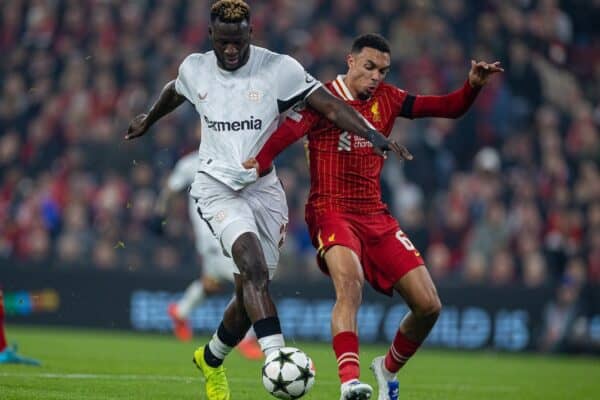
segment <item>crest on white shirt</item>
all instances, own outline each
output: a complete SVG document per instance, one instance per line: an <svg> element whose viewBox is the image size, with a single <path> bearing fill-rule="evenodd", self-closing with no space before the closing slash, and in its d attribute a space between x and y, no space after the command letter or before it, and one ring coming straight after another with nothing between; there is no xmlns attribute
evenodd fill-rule
<svg viewBox="0 0 600 400"><path fill-rule="evenodd" d="M261 98L261 93L257 90L251 90L249 91L248 92L248 99L251 101L256 102L260 102Z"/></svg>

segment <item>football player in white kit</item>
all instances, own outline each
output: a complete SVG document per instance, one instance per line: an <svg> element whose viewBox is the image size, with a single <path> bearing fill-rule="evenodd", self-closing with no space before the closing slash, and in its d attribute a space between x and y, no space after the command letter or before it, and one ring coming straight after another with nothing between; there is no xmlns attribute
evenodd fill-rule
<svg viewBox="0 0 600 400"><path fill-rule="evenodd" d="M193 227L196 249L201 258L203 267L201 277L191 282L178 302L170 304L168 308L168 314L172 320L174 333L179 340L186 341L191 340L193 333L188 318L192 310L200 305L205 297L217 292L221 289L220 283L224 281L234 282L235 263L232 259L224 255L220 244L210 230L206 222L202 220L197 210L196 201L189 195L189 216ZM189 188L198 169L198 152L192 152L179 159L169 175L156 203L155 211L158 218L158 222L161 226L172 198L178 193ZM237 347L246 358L253 359L262 359L262 353L256 342L253 332L250 330L246 338L239 343Z"/></svg>
<svg viewBox="0 0 600 400"><path fill-rule="evenodd" d="M231 395L222 363L227 354L238 344L252 325L262 350L267 355L285 345L276 309L268 289L279 258L279 247L283 240L288 219L288 211L284 192L274 170L257 180L256 169L245 169L241 163L256 154L277 127L281 114L301 100L324 115L342 129L366 138L380 154L388 150L402 154L405 149L368 126L366 122L353 108L331 94L294 59L251 44L250 8L243 0L220 0L212 5L209 30L213 51L190 54L180 66L177 78L167 83L148 113L135 116L124 139L128 140L144 135L156 121L176 108L186 100L193 104L201 119L202 127L198 169L190 193L195 199L199 212L221 244L225 254L233 259L237 268L234 275L235 291L232 299L224 312L223 320L208 344L200 347L194 353L193 360L205 377L207 400L229 400Z"/></svg>

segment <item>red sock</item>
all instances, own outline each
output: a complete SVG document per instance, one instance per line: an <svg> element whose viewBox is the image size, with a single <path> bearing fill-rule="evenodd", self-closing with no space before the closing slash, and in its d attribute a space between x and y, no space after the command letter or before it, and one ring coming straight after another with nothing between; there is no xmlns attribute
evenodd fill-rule
<svg viewBox="0 0 600 400"><path fill-rule="evenodd" d="M417 351L421 344L410 340L398 330L391 346L385 358L385 367L389 372L394 373L398 372L416 351Z"/></svg>
<svg viewBox="0 0 600 400"><path fill-rule="evenodd" d="M359 355L359 343L358 336L353 332L349 331L345 331L334 336L333 341L333 347L336 357L338 365L338 372L341 383L344 383L351 380L358 379L360 375Z"/></svg>
<svg viewBox="0 0 600 400"><path fill-rule="evenodd" d="M4 306L2 292L0 289L0 351L2 351L6 348L7 344L5 335L4 326Z"/></svg>

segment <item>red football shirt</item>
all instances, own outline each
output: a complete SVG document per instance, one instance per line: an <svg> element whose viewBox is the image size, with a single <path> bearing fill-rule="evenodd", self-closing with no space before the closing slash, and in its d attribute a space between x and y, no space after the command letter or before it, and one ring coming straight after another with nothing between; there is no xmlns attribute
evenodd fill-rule
<svg viewBox="0 0 600 400"><path fill-rule="evenodd" d="M307 207L318 214L327 211L346 212L364 214L377 213L387 209L381 198L380 174L384 163L384 158L374 153L372 144L358 135L348 132L344 132L325 118L317 118L307 134L308 140L311 186ZM354 108L381 133L388 136L392 130L396 117L400 115L407 93L391 85L384 83L380 84L371 98L366 101L354 100L343 82L342 77L326 84L326 87L335 95L343 99ZM302 118L313 119L312 115L315 111L305 111Z"/></svg>
<svg viewBox="0 0 600 400"><path fill-rule="evenodd" d="M374 153L371 143L359 136L348 132L344 132L316 111L307 109L290 111L282 126L272 135L256 157L259 163L261 172L265 172L276 155L304 134L308 134L308 141L311 182L311 188L306 210L318 214L330 211L366 214L383 212L386 208L381 198L380 175L384 159ZM471 88L468 81L458 90L446 95L438 96L414 96L390 84L381 83L371 98L364 101L353 99L349 89L345 86L342 75L325 85L335 95L345 101L354 108L377 130L387 136L391 133L396 117L416 118L433 117L458 118L468 109L475 99L479 90Z"/></svg>

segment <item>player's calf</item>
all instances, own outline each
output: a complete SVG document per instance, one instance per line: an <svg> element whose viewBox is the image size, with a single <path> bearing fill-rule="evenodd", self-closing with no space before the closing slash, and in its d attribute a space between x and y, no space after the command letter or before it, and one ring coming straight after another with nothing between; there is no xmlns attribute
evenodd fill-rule
<svg viewBox="0 0 600 400"><path fill-rule="evenodd" d="M238 267L244 286L250 283L253 287L251 289L264 293L267 289L269 278L268 268L266 264L260 243L258 238L254 233L246 232L236 239L232 247L232 255L236 265Z"/></svg>
<svg viewBox="0 0 600 400"><path fill-rule="evenodd" d="M243 303L247 315L253 323L255 333L263 353L267 356L273 351L285 346L285 344L275 306L268 291L269 275L261 245L255 233L247 232L237 238L232 247L232 255L237 266L240 271Z"/></svg>

